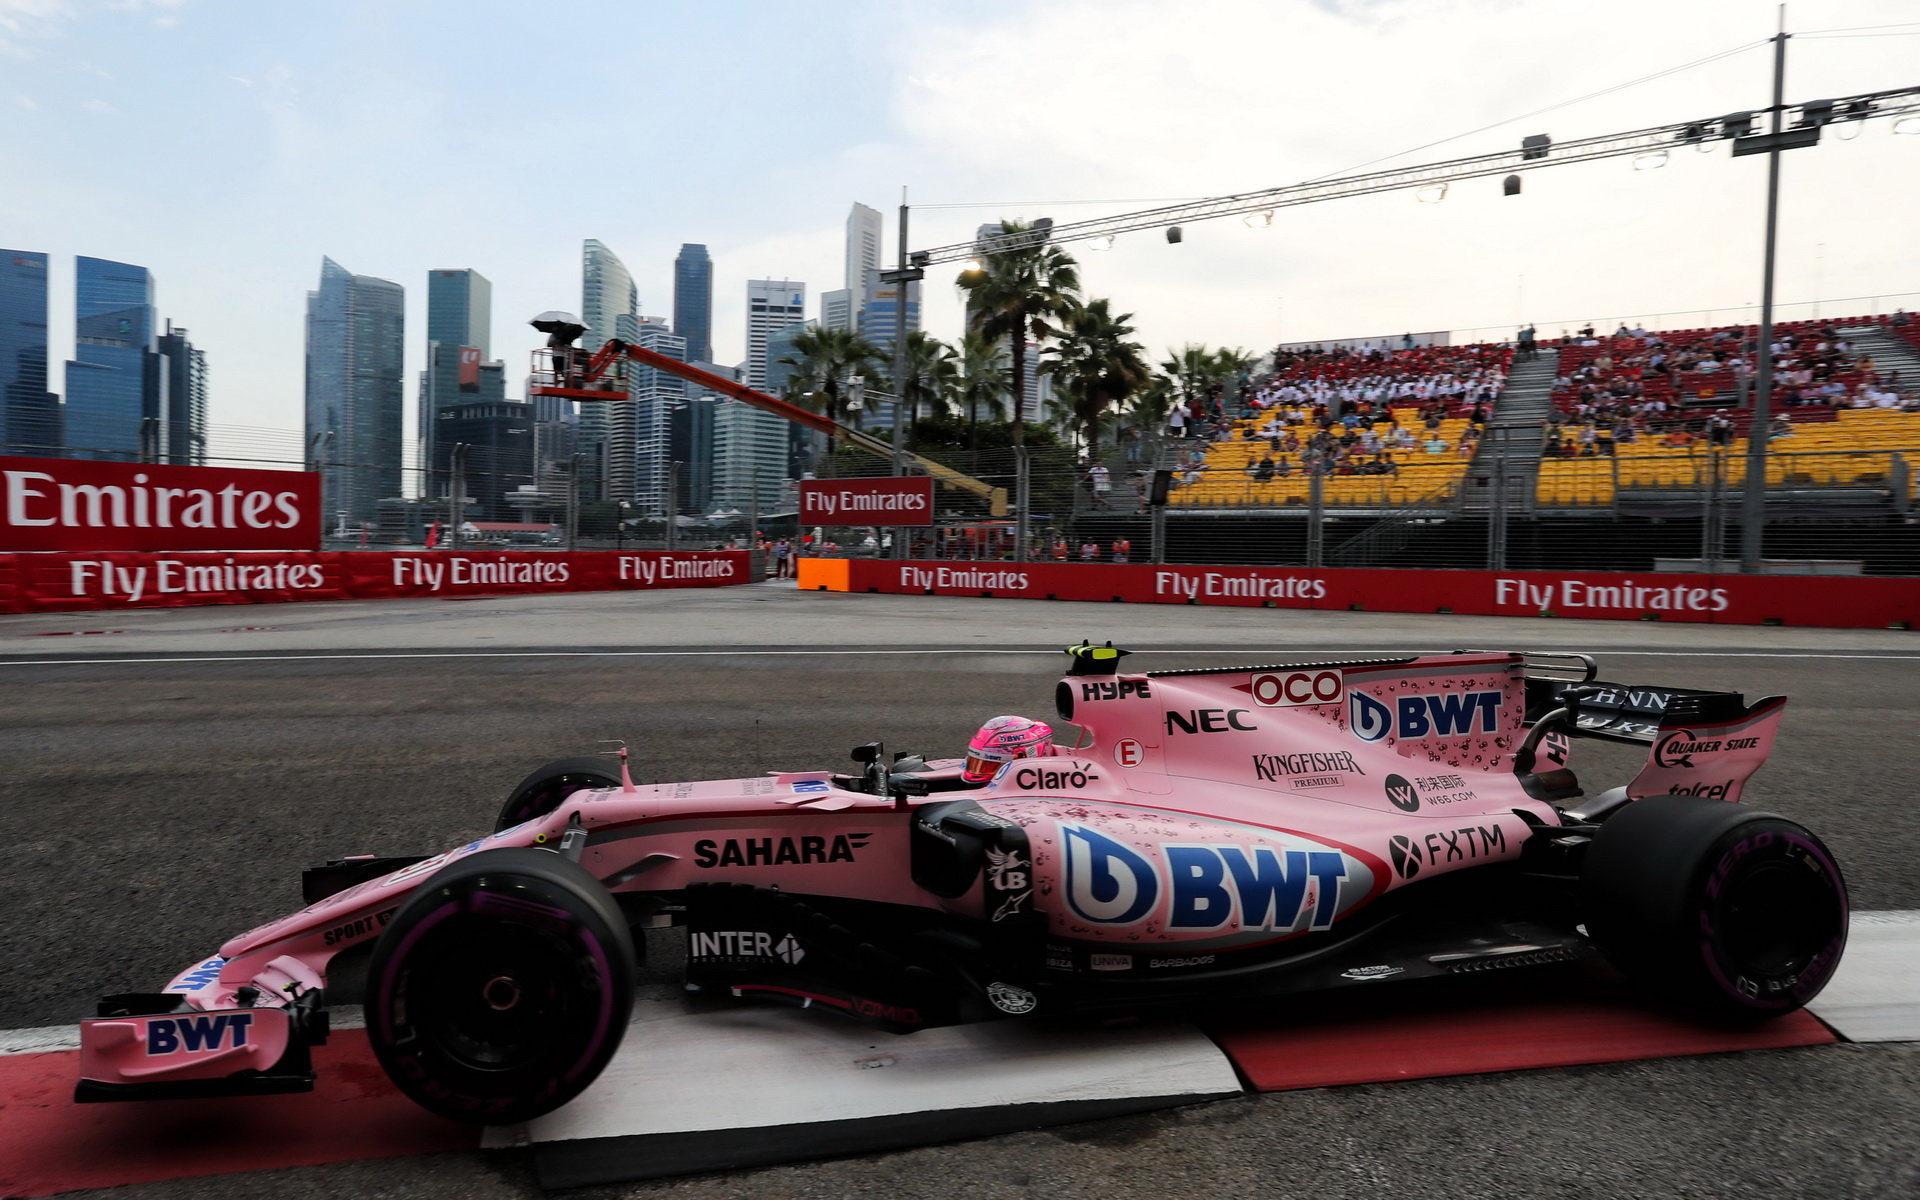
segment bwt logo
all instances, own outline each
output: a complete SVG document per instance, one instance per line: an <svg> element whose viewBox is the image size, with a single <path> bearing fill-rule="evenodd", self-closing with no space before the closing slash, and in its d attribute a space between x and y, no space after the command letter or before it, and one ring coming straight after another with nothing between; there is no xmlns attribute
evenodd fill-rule
<svg viewBox="0 0 1920 1200"><path fill-rule="evenodd" d="M167 1055L182 1051L198 1052L241 1047L249 1043L249 1028L254 1018L253 1013L224 1013L216 1015L203 1015L151 1020L146 1027L146 1052L148 1056Z"/></svg>
<svg viewBox="0 0 1920 1200"><path fill-rule="evenodd" d="M1437 694L1420 694L1398 697L1391 706L1361 691L1349 694L1349 726L1355 736L1366 742L1377 742L1390 735L1398 739L1416 739L1431 736L1454 736L1475 733L1491 733L1497 730L1503 694L1498 690Z"/></svg>
<svg viewBox="0 0 1920 1200"><path fill-rule="evenodd" d="M1115 926L1137 924L1156 909L1163 891L1167 897L1166 925L1170 930L1201 931L1218 929L1233 921L1243 931L1289 931L1300 927L1304 916L1310 929L1328 929L1341 909L1342 886L1351 877L1347 857L1333 850L1281 850L1263 845L1195 844L1160 846L1166 876L1142 853L1091 828L1064 824L1067 902L1076 915L1091 923Z"/></svg>

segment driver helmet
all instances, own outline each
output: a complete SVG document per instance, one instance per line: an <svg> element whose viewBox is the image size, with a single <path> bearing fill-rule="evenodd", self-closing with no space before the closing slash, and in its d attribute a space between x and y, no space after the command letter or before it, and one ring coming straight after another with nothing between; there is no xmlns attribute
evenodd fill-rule
<svg viewBox="0 0 1920 1200"><path fill-rule="evenodd" d="M1052 728L1046 723L1016 715L1003 715L992 718L983 724L968 744L962 778L971 782L981 782L989 779L1007 762L1021 758L1053 756Z"/></svg>

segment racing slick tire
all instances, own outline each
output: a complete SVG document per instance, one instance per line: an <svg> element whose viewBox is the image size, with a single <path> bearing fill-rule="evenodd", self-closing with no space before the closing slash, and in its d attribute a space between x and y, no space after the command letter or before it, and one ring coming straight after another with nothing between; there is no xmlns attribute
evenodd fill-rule
<svg viewBox="0 0 1920 1200"><path fill-rule="evenodd" d="M532 772L513 791L495 819L494 833L552 813L572 793L580 790L619 787L621 783L618 767L603 758L575 757L553 761Z"/></svg>
<svg viewBox="0 0 1920 1200"><path fill-rule="evenodd" d="M1734 1021L1778 1016L1802 1007L1820 991L1836 969L1847 938L1849 906L1844 878L1830 853L1817 837L1793 821L1704 796L1651 796L1628 804L1601 825L1587 853L1580 876L1581 906L1589 935L1608 960L1640 986L1700 1015Z"/></svg>
<svg viewBox="0 0 1920 1200"><path fill-rule="evenodd" d="M368 971L365 1010L368 1037L377 1059L400 1090L429 1111L464 1123L503 1124L533 1119L566 1103L593 1082L617 1049L631 1012L636 963L629 928L612 896L585 869L549 850L501 847L469 855L432 875L403 902L375 945Z"/></svg>

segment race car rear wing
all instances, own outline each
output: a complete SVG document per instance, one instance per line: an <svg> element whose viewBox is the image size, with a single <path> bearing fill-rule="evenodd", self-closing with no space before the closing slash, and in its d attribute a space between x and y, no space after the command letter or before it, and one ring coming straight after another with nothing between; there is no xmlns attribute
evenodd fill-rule
<svg viewBox="0 0 1920 1200"><path fill-rule="evenodd" d="M1783 697L1764 697L1748 705L1742 694L1693 688L1622 684L1595 679L1592 660L1582 655L1527 655L1528 734L1513 757L1517 773L1565 767L1567 735L1648 746L1648 762L1623 792L1632 798L1660 794L1684 794L1738 801L1745 784L1770 753L1786 701Z"/></svg>

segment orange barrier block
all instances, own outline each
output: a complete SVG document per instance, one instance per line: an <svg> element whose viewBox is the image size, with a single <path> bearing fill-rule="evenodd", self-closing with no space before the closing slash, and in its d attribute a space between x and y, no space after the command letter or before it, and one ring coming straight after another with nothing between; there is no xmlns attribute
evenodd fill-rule
<svg viewBox="0 0 1920 1200"><path fill-rule="evenodd" d="M850 591L850 560L799 558L797 568L797 586L802 590Z"/></svg>

